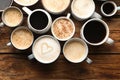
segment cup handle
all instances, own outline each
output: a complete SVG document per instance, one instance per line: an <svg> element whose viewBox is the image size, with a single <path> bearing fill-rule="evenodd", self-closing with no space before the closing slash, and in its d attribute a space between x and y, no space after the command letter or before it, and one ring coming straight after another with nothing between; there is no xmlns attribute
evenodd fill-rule
<svg viewBox="0 0 120 80"><path fill-rule="evenodd" d="M0 27L3 27L4 25L4 23L2 21L0 24Z"/></svg>
<svg viewBox="0 0 120 80"><path fill-rule="evenodd" d="M67 15L68 20L70 18L71 14L69 12Z"/></svg>
<svg viewBox="0 0 120 80"><path fill-rule="evenodd" d="M106 42L108 44L112 45L114 42L114 40L110 38L108 38Z"/></svg>
<svg viewBox="0 0 120 80"><path fill-rule="evenodd" d="M93 62L90 58L87 57L86 60L87 63L90 64Z"/></svg>
<svg viewBox="0 0 120 80"><path fill-rule="evenodd" d="M9 42L5 45L9 47L10 46L12 46L12 44L13 43Z"/></svg>
<svg viewBox="0 0 120 80"><path fill-rule="evenodd" d="M120 6L119 7L118 5L117 10L120 10Z"/></svg>
<svg viewBox="0 0 120 80"><path fill-rule="evenodd" d="M34 59L34 55L32 54L31 53L28 57L29 61L30 60Z"/></svg>
<svg viewBox="0 0 120 80"><path fill-rule="evenodd" d="M32 12L29 8L25 7L22 8L29 16Z"/></svg>
<svg viewBox="0 0 120 80"><path fill-rule="evenodd" d="M97 18L102 19L102 16L98 13L96 12L95 11L91 17L92 18Z"/></svg>

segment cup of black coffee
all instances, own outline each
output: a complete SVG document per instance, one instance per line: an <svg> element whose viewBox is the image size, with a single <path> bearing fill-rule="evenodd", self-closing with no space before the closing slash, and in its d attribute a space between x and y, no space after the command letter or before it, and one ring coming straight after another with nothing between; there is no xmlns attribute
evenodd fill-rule
<svg viewBox="0 0 120 80"><path fill-rule="evenodd" d="M42 34L47 32L49 30L52 23L52 19L49 13L46 11L42 9L36 9L33 11L32 11L26 7L21 8L29 15L28 18L27 23L28 21L28 27L34 32L38 34Z"/></svg>
<svg viewBox="0 0 120 80"><path fill-rule="evenodd" d="M110 17L114 15L115 15L115 14L119 9L120 11L120 6L117 6L115 2L111 1L108 1L104 2L101 6L101 13L104 14L102 15L106 17Z"/></svg>
<svg viewBox="0 0 120 80"><path fill-rule="evenodd" d="M101 45L106 42L106 43L111 44L115 43L114 42L110 37L109 39L109 29L107 24L102 20L97 18L94 18L89 20L82 26L81 31L81 38L85 40L88 44L95 46Z"/></svg>

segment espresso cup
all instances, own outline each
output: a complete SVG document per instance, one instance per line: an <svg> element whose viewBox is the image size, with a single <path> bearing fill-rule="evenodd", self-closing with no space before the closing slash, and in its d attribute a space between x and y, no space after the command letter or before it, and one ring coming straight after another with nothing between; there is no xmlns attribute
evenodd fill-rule
<svg viewBox="0 0 120 80"><path fill-rule="evenodd" d="M13 2L13 0L1 0L0 3L0 12L4 11L5 8L6 10L6 8L11 6Z"/></svg>
<svg viewBox="0 0 120 80"><path fill-rule="evenodd" d="M34 54L29 55L28 58L30 60L34 58L41 63L45 64L49 64L54 62L55 61L56 61L60 54L61 50L60 44L57 39L56 39L53 37L49 35L43 35L45 36L41 36L37 38L33 44L32 49L32 53Z"/></svg>
<svg viewBox="0 0 120 80"><path fill-rule="evenodd" d="M53 36L59 40L61 41L65 41L73 37L73 36L75 32L75 27L74 23L70 18L70 12L69 14L68 12L67 17L60 17L54 20L54 22L52 24L51 31Z"/></svg>
<svg viewBox="0 0 120 80"><path fill-rule="evenodd" d="M93 0L73 0L71 6L71 12L73 16L73 17L80 21L83 20L85 20L89 18L102 18L101 15L100 15L96 12L95 11L95 4Z"/></svg>
<svg viewBox="0 0 120 80"><path fill-rule="evenodd" d="M114 43L114 39L113 41L110 37L109 39L109 28L107 24L102 20L97 18L94 18L89 20L82 26L81 31L81 38L86 42L91 45L96 46L101 45L106 42L107 43L111 45Z"/></svg>
<svg viewBox="0 0 120 80"><path fill-rule="evenodd" d="M87 45L82 39L78 38L72 38L68 40L64 45L63 49L63 53L66 59L70 62L74 63L78 63L83 62L86 58L86 60L88 63L92 63L92 60L87 57L88 55L88 46Z"/></svg>
<svg viewBox="0 0 120 80"><path fill-rule="evenodd" d="M22 6L31 6L37 3L39 0L14 0L16 3Z"/></svg>
<svg viewBox="0 0 120 80"><path fill-rule="evenodd" d="M28 18L27 21L29 29L30 29L34 32L38 34L42 34L47 32L50 28L52 23L52 19L49 13L46 11L42 9L36 9L33 11L32 11L26 7L21 8L28 14Z"/></svg>
<svg viewBox="0 0 120 80"><path fill-rule="evenodd" d="M108 1L104 2L101 6L101 13L104 14L102 15L106 17L110 17L114 15L115 15L115 14L119 9L120 11L120 6L117 7L116 3L112 1Z"/></svg>
<svg viewBox="0 0 120 80"><path fill-rule="evenodd" d="M23 19L23 14L21 10L17 7L13 6L6 8L2 13L2 22L0 23L0 27L4 27L2 26L7 25L9 27L14 27L18 26L22 23Z"/></svg>
<svg viewBox="0 0 120 80"><path fill-rule="evenodd" d="M70 0L58 0L60 1L56 0L41 0L43 6L46 10L52 14L57 14L55 15L63 13L68 7L70 3Z"/></svg>
<svg viewBox="0 0 120 80"><path fill-rule="evenodd" d="M13 46L17 49L20 50L25 50L29 48L32 44L34 40L34 38L33 34L27 27L21 26L22 27L17 27L12 33L10 38L10 42L6 44L8 45L6 46L10 46L8 47Z"/></svg>

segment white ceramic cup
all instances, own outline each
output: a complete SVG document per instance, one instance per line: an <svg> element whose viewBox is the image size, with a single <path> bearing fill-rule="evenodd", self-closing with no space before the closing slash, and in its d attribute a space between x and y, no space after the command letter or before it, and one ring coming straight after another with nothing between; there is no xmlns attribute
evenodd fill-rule
<svg viewBox="0 0 120 80"><path fill-rule="evenodd" d="M72 38L68 40L64 45L64 47L63 47L63 53L65 57L69 62L72 62L72 63L80 63L80 62L83 62L85 59L87 63L89 63L89 64L92 63L92 60L86 56L88 56L88 47L87 44L84 42L85 41L79 38ZM83 54L82 57L79 58L79 59L73 61L72 59L71 59L68 56L69 53L65 53L66 46L68 46L68 45L70 46L69 44L73 42L79 42L81 45L83 45L84 48L85 50L84 53L80 53ZM83 50L83 49L80 49L80 50ZM76 47L75 45L74 48ZM73 54L75 54L74 52ZM78 57L78 55L76 57ZM75 55L74 55L75 58ZM72 47L72 46L71 46ZM77 46L78 47L78 46ZM69 47L70 48L70 47ZM72 53L71 53L72 54Z"/></svg>
<svg viewBox="0 0 120 80"><path fill-rule="evenodd" d="M2 12L2 22L0 23L0 27L4 27L2 26L7 25L9 27L15 27L20 25L23 21L23 14L21 10L17 7L13 6L11 6L7 8ZM22 18L21 19L17 25L12 26L6 23L5 19L4 15L5 16L6 11L10 10L11 9L15 9L19 11L21 15ZM13 14L13 16L14 16L14 15Z"/></svg>
<svg viewBox="0 0 120 80"><path fill-rule="evenodd" d="M52 24L51 31L53 36L59 40L61 41L65 41L73 37L73 36L75 32L75 26L74 22L70 19L70 12L69 14L68 12L67 17L60 17L54 20L54 22ZM53 29L54 29L54 24L59 20L63 20L61 19L70 21L71 25L72 23L73 30L72 34L68 37L64 38L63 39L56 36ZM64 27L65 27L65 26L64 25Z"/></svg>
<svg viewBox="0 0 120 80"><path fill-rule="evenodd" d="M120 6L117 6L115 2L112 1L107 1L105 2L101 5L101 12L103 14L103 16L105 16L105 17L110 17L116 14L115 14L117 11L120 10ZM105 9L108 10L110 9L111 10L110 13L107 13L105 12ZM106 6L106 5L111 4L112 5ZM106 6L104 10L104 6ZM112 8L110 6L112 6ZM113 8L113 9L112 9Z"/></svg>
<svg viewBox="0 0 120 80"><path fill-rule="evenodd" d="M60 54L61 50L60 44L57 39L52 36L48 35L44 35L39 37L34 41L32 48L32 54L28 56L28 59L31 60L35 58L38 62L45 64L49 64L54 62L55 61L56 61ZM37 45L39 45L37 48L39 47L39 49L36 49L36 44ZM50 50L50 47L55 47L52 49ZM51 42L47 42L50 40L51 40ZM54 42L56 44L53 44L53 40ZM58 47L51 46L54 45ZM43 51L46 50L48 51ZM45 39L46 37L46 41ZM43 39L45 40L42 40ZM44 45L45 44L47 45ZM52 53L51 51L52 50ZM42 59L43 58L45 59Z"/></svg>
<svg viewBox="0 0 120 80"><path fill-rule="evenodd" d="M94 46L99 46L99 45L102 45L103 43L105 43L105 42L109 44L112 45L114 43L114 40L112 40L111 38L109 38L109 33L110 33L110 31L108 25L106 24L106 22L104 22L103 20L97 18L94 18L87 21L82 27L80 32L81 37L83 40L89 44ZM88 41L85 37L87 37L87 36L85 36L84 30L85 30L87 24L90 23L91 21L96 21L102 24L105 25L103 26L106 29L106 34L104 35L105 36L103 40L101 40L100 42L94 43ZM93 37L96 33L93 32ZM98 30L99 31L99 29ZM97 24L96 24L97 25ZM89 27L90 27L90 26ZM97 26L96 26L97 27ZM87 32L86 32L87 33Z"/></svg>
<svg viewBox="0 0 120 80"><path fill-rule="evenodd" d="M6 45L9 47L14 46L16 49L21 50L25 50L29 48L32 44L34 40L34 36L32 32L26 27L25 26L21 26L19 27L18 27L14 30L13 31L11 34L10 39L10 43L9 41ZM15 43L14 41L13 43L13 35L17 34L19 33L15 33L18 31L21 32L18 30L25 30L29 32L29 35L31 35L31 42L28 43L30 44L26 46L28 47L18 47ZM19 36L22 40L23 37L19 35ZM17 41L20 41L18 37L18 39L16 38ZM26 45L20 42L18 43L21 44ZM22 36L23 34L22 33L24 32L20 33ZM29 38L24 39L27 40ZM26 38L28 35L27 33ZM25 44L27 42L26 40ZM25 31L25 33L26 33L26 32ZM24 36L25 38L25 35Z"/></svg>
<svg viewBox="0 0 120 80"><path fill-rule="evenodd" d="M22 6L31 6L36 4L39 0L14 0L16 3ZM21 2L20 3L20 1L21 1ZM32 3L32 1L33 1L33 2Z"/></svg>
<svg viewBox="0 0 120 80"><path fill-rule="evenodd" d="M85 20L89 18L102 18L101 15L99 15L97 12L95 12L95 4L93 0L73 0L71 5L71 12L74 18L78 20L81 21L81 20ZM90 6L88 6L88 2L90 3ZM81 6L84 6L82 7L83 9L81 9ZM86 3L85 1L87 1ZM87 7L87 8L84 7ZM81 10L83 10L81 11ZM88 14L88 13L90 13ZM78 5L78 6L77 6ZM85 5L86 5L86 6ZM85 8L85 9L84 8ZM85 10L86 9L86 10ZM82 13L81 12L82 12Z"/></svg>
<svg viewBox="0 0 120 80"><path fill-rule="evenodd" d="M49 13L46 11L42 9L36 9L32 11L26 7L21 8L28 14L28 20L27 18L28 27L34 32L38 34L42 34L47 32L50 28L52 23L52 19ZM31 15L35 13L36 12L42 12L47 16L48 22L46 27L45 28L40 30L39 28L39 30L34 28L35 27L31 25L30 21ZM37 20L37 19L36 18L36 20ZM43 18L43 20L44 20L44 19ZM40 27L40 26L39 25L39 27Z"/></svg>
<svg viewBox="0 0 120 80"><path fill-rule="evenodd" d="M43 6L46 10L52 14L56 14L55 15L63 13L68 7L70 3L70 0L59 0L61 1L55 0L41 0ZM66 1L68 2L65 2Z"/></svg>

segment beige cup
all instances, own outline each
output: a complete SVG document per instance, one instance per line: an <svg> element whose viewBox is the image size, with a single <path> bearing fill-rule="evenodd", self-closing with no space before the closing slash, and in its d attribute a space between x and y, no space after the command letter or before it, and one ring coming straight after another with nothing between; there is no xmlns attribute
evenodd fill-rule
<svg viewBox="0 0 120 80"><path fill-rule="evenodd" d="M88 46L87 45L82 39L78 38L72 38L68 40L64 45L63 49L63 53L66 59L70 62L75 63L79 63L84 61L85 60L87 61L85 62L92 63L92 60L87 57L88 55Z"/></svg>
<svg viewBox="0 0 120 80"><path fill-rule="evenodd" d="M60 44L57 39L56 39L53 37L49 35L44 35L39 37L38 37L33 44L32 49L32 53L34 54L29 55L28 58L30 60L34 58L41 63L45 64L49 64L54 62L55 61L56 61L60 54L61 50Z"/></svg>
<svg viewBox="0 0 120 80"><path fill-rule="evenodd" d="M12 32L10 39L10 42L6 44L8 45L6 46L14 46L16 49L21 50L25 50L29 48L32 44L34 40L34 38L33 33L26 27L22 26L17 28Z"/></svg>
<svg viewBox="0 0 120 80"><path fill-rule="evenodd" d="M59 40L61 41L65 41L73 37L73 36L75 32L75 27L74 23L70 18L70 12L69 14L68 12L67 17L60 17L54 20L54 22L52 24L51 31L53 36Z"/></svg>
<svg viewBox="0 0 120 80"><path fill-rule="evenodd" d="M2 26L7 25L9 27L15 27L21 24L23 20L23 15L22 11L18 8L14 6L13 6L6 8L2 13L2 22L0 23L0 27L4 27Z"/></svg>

